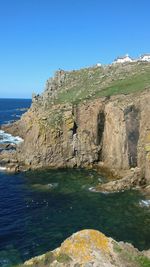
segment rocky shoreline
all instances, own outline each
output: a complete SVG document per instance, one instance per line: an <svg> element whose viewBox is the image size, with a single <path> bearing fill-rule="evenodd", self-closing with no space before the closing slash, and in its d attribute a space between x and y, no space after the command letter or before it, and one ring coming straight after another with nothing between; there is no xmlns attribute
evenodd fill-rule
<svg viewBox="0 0 150 267"><path fill-rule="evenodd" d="M106 183L101 184L101 183L95 187L91 189L93 192L115 192L127 190L134 188L135 189L139 189L143 191L144 192L148 192L149 194L149 186L146 182L141 173L141 169L137 167L136 168L132 168L129 170L119 170L121 171L115 170L111 171L104 166L103 161L98 164L88 165L84 167L87 168L91 168L95 169L99 172L105 176L110 180ZM17 173L23 171L27 171L33 169L32 166L25 166L23 162L22 163L18 161L17 154L17 149L18 145L16 144L6 143L8 144L0 144L1 153L0 154L0 162L1 170L4 170L9 173Z"/></svg>
<svg viewBox="0 0 150 267"><path fill-rule="evenodd" d="M8 172L16 173L20 171L21 171L21 167L17 159L17 144L18 144L23 141L18 135L15 137L3 131L2 132L1 136L3 135L7 135L11 138L10 142L8 138L8 140L6 140L1 137L0 149L0 166L1 170L4 170ZM18 142L13 142L13 140L15 140Z"/></svg>

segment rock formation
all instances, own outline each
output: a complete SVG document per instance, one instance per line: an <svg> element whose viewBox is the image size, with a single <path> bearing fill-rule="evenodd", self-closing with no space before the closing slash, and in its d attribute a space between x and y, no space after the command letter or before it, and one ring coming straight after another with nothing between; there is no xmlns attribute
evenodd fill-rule
<svg viewBox="0 0 150 267"><path fill-rule="evenodd" d="M34 95L32 105L28 112L26 112L18 122L4 127L5 131L21 136L25 141L18 147L15 155L20 165L30 168L49 167L87 167L95 165L104 170L107 170L117 177L128 177L131 185L141 185L150 183L150 98L150 64L144 62L123 64L97 67L90 68L77 71L67 72L60 70L56 73L55 77L48 80L46 84L46 88L42 96ZM123 176L127 170L129 174ZM131 174L133 179L129 179Z"/></svg>
<svg viewBox="0 0 150 267"><path fill-rule="evenodd" d="M35 267L42 267L46 266L57 267L93 267L142 267L150 266L150 256L149 251L140 252L130 244L122 242L117 242L114 240L105 236L105 235L98 231L94 230L83 230L74 234L63 242L60 247L51 252L42 255L25 262L21 267L28 267L26 266Z"/></svg>

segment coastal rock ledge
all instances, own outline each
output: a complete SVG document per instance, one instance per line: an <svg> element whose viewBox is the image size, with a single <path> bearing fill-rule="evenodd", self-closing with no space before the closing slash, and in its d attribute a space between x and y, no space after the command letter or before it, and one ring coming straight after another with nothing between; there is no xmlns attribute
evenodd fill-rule
<svg viewBox="0 0 150 267"><path fill-rule="evenodd" d="M150 255L149 251L145 252L140 252L130 244L122 242L117 242L111 238L106 237L105 235L100 232L96 230L83 230L74 234L63 242L60 247L52 251L37 257L33 258L26 262L19 267L150 267L150 258L147 256Z"/></svg>

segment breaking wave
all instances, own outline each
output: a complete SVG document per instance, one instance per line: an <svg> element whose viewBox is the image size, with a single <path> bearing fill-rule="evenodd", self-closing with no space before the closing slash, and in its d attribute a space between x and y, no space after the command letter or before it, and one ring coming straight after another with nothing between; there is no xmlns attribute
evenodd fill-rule
<svg viewBox="0 0 150 267"><path fill-rule="evenodd" d="M141 200L139 203L141 207L150 207L150 199L148 200Z"/></svg>
<svg viewBox="0 0 150 267"><path fill-rule="evenodd" d="M13 136L10 134L3 132L5 131L0 130L0 144L8 144L6 143L11 144L18 144L24 141L21 137L17 136Z"/></svg>

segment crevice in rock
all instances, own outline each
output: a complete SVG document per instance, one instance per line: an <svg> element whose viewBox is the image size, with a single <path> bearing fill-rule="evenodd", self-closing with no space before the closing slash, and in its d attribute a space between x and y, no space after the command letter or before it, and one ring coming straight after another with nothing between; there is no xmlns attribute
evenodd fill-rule
<svg viewBox="0 0 150 267"><path fill-rule="evenodd" d="M125 119L126 125L126 132L127 140L128 154L129 166L132 167L136 167L137 165L137 148L139 137L139 109L132 105L132 106L127 107L124 112Z"/></svg>
<svg viewBox="0 0 150 267"><path fill-rule="evenodd" d="M75 121L74 120L74 124L72 130L73 137L72 135L73 139L73 157L76 157L78 152L77 147L77 131L78 127Z"/></svg>
<svg viewBox="0 0 150 267"><path fill-rule="evenodd" d="M77 125L75 121L72 129L73 133L73 135L77 133L78 126Z"/></svg>
<svg viewBox="0 0 150 267"><path fill-rule="evenodd" d="M102 111L98 114L97 119L97 137L96 144L99 145L101 144L102 139L104 131L105 123L105 115L103 111Z"/></svg>
<svg viewBox="0 0 150 267"><path fill-rule="evenodd" d="M105 124L105 115L104 111L102 111L98 114L97 119L97 132L96 145L99 146L98 159L98 161L101 161L102 159L102 141L104 132Z"/></svg>

